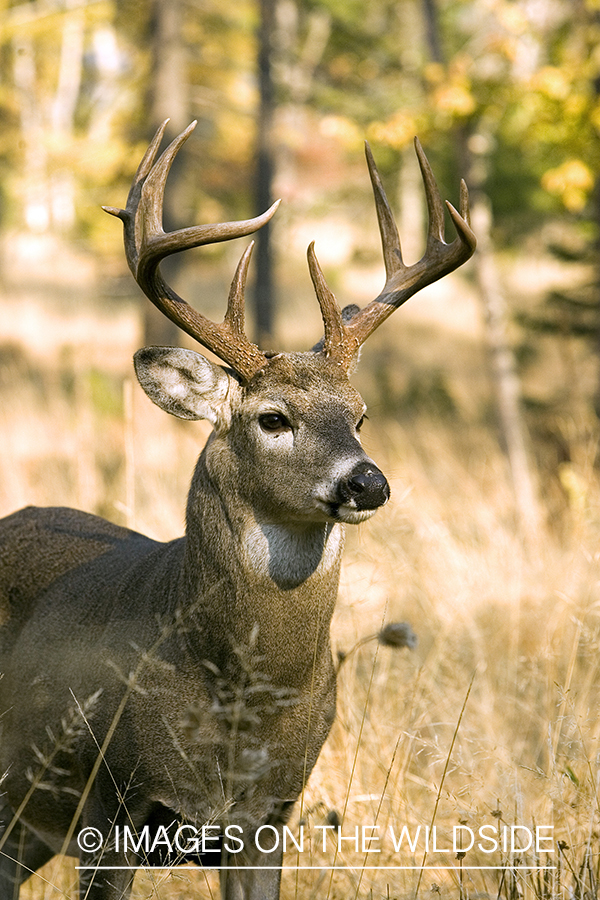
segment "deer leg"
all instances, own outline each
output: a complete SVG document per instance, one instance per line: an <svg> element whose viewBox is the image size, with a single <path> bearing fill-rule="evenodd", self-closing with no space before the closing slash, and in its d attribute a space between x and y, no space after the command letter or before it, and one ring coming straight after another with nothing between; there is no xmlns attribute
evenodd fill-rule
<svg viewBox="0 0 600 900"><path fill-rule="evenodd" d="M134 869L117 869L118 862L114 861L115 868L105 868L101 870L94 868L80 870L79 893L81 900L127 900L130 894L135 873ZM103 858L101 865L107 867L111 865L109 858ZM86 862L82 857L80 864L86 866Z"/></svg>
<svg viewBox="0 0 600 900"><path fill-rule="evenodd" d="M19 823L13 829L4 843L0 852L0 900L18 900L20 885L24 882L39 868L47 862L54 856L54 852L24 825ZM0 818L4 818L5 823L10 822L13 812L3 805L0 809ZM6 825L0 827L0 841L4 832Z"/></svg>
<svg viewBox="0 0 600 900"><path fill-rule="evenodd" d="M280 836L279 846L271 852L259 853L244 861L240 860L238 855L228 853L224 848L222 856L222 866L226 867L221 870L220 884L222 900L278 900L280 893L281 869L283 853Z"/></svg>
<svg viewBox="0 0 600 900"><path fill-rule="evenodd" d="M135 852L125 852L116 846L113 834L113 823L120 824L125 815L125 811L107 810L98 796L101 785L100 777L96 782L94 790L88 799L77 835L77 842L80 848L79 863L79 897L83 900L128 900L135 875L134 865L138 862Z"/></svg>
<svg viewBox="0 0 600 900"><path fill-rule="evenodd" d="M127 900L130 894L135 874L135 868L131 865L138 861L130 854L124 854L116 851L108 840L104 846L92 852L81 852L79 859L79 897L83 900ZM97 826L86 826L90 829Z"/></svg>

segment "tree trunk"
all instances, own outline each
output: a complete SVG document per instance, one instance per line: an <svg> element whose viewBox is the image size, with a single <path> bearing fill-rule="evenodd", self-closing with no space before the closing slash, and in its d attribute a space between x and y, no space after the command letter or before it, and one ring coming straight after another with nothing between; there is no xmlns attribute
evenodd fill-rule
<svg viewBox="0 0 600 900"><path fill-rule="evenodd" d="M597 230L597 234L595 244L596 253L595 274L595 290L599 314L598 319L599 324L596 345L596 353L598 362L600 365L600 175L597 175L593 197L593 218L596 224ZM600 420L600 367L597 377L594 405L596 415ZM594 80L593 86L596 98L600 99L600 76ZM595 23L600 24L600 13L596 13L595 18Z"/></svg>
<svg viewBox="0 0 600 900"><path fill-rule="evenodd" d="M40 233L46 232L50 224L50 206L48 192L48 173L46 145L42 138L44 125L36 99L36 79L34 46L29 35L13 38L14 71L14 81L19 104L20 123L23 140L24 206L25 222L29 230Z"/></svg>
<svg viewBox="0 0 600 900"><path fill-rule="evenodd" d="M492 242L492 211L489 199L485 193L489 164L487 149L494 137L474 128L469 135L460 135L457 141L458 154L468 173L467 179L472 192L471 208L473 229L478 239L478 246L474 258L475 272L483 309L486 337L491 359L491 373L497 399L499 425L502 441L508 458L517 511L524 536L533 536L542 523L537 489L529 457L527 428L521 412L521 393L515 357L507 333L507 305L500 284ZM444 64L444 57L438 19L436 0L421 0L429 52L433 61ZM469 143L478 142L485 151L476 155L469 149Z"/></svg>
<svg viewBox="0 0 600 900"><path fill-rule="evenodd" d="M51 113L51 129L57 145L67 145L73 138L75 119L80 90L83 67L84 45L84 19L81 11L64 17L63 23L59 77ZM60 232L69 232L75 223L75 181L72 171L66 164L58 171L53 173L50 180L50 204L53 226Z"/></svg>
<svg viewBox="0 0 600 900"><path fill-rule="evenodd" d="M151 117L153 125L157 126L170 117L169 131L172 135L179 134L189 123L189 84L187 72L187 49L183 36L184 9L182 0L152 0L151 13L152 79L150 90Z"/></svg>
<svg viewBox="0 0 600 900"><path fill-rule="evenodd" d="M492 215L489 200L480 190L474 194L472 205L472 225L478 240L478 245L474 260L476 277L483 309L486 337L491 359L492 377L497 399L500 430L508 459L520 523L524 535L534 536L542 523L537 491L528 454L528 437L520 406L520 386L514 354L506 332L507 306L501 287L491 240Z"/></svg>
<svg viewBox="0 0 600 900"><path fill-rule="evenodd" d="M422 0L422 7L425 26L425 33L429 54L432 62L442 64L444 61L444 55L441 42L437 11L436 0Z"/></svg>
<svg viewBox="0 0 600 900"><path fill-rule="evenodd" d="M274 173L273 122L275 107L275 94L272 71L273 38L275 25L275 0L259 0L258 61L259 103L257 126L257 160L255 201L257 214L267 209L273 203L272 188ZM268 349L274 333L275 288L272 256L271 223L267 223L256 235L256 279L254 293L255 328L257 344Z"/></svg>
<svg viewBox="0 0 600 900"><path fill-rule="evenodd" d="M183 37L183 20L184 12L182 0L152 0L151 11L150 39L152 52L151 81L149 93L150 123L148 138L152 137L156 129L166 118L170 119L167 133L172 138L189 124L189 85L187 69L187 50ZM185 146L176 156L169 174L163 214L164 228L168 231L184 226L179 210L180 185L185 164ZM179 329L151 304L146 302L144 308L144 340L147 345L175 345L181 340ZM175 282L183 264L182 254L175 254L161 262L161 269L168 283Z"/></svg>

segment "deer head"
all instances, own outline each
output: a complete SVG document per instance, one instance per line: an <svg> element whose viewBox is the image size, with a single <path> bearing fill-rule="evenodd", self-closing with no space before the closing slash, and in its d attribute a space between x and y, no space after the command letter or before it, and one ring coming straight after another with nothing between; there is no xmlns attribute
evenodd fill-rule
<svg viewBox="0 0 600 900"><path fill-rule="evenodd" d="M232 282L223 323L210 322L174 292L161 276L159 264L166 256L193 247L250 235L271 219L279 202L260 216L244 221L202 225L165 233L161 224L165 183L173 159L194 128L194 122L156 159L167 122L158 130L137 171L125 209L104 208L123 221L128 264L142 291L165 315L224 362L228 368L216 366L192 351L150 347L135 355L136 372L142 386L151 399L168 412L184 418L205 418L213 423L217 437L227 435L228 449L235 456L237 491L253 493L248 499L252 508L281 521L362 521L388 500L389 490L385 477L361 449L357 435L364 413L364 403L347 379L363 343L387 317L417 291L460 266L473 254L476 242L468 221L468 193L462 182L459 212L446 203L457 233L451 244L444 241L444 206L426 156L417 140L416 147L430 216L425 254L415 265L404 265L396 225L369 146L365 147L382 241L386 278L382 292L364 308L350 307L342 310L327 285L312 243L308 249L308 265L324 323L324 338L307 353L267 353L252 343L244 333L244 290L253 243L244 251Z"/></svg>

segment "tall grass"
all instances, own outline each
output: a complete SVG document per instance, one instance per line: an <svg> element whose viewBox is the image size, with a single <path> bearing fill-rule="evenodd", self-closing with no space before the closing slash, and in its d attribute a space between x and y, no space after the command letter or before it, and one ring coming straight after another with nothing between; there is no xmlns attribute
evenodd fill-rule
<svg viewBox="0 0 600 900"><path fill-rule="evenodd" d="M420 415L410 418L390 417L380 408L365 426L367 448L390 476L392 500L369 524L349 530L339 601L333 624L334 647L340 654L338 717L290 827L305 834L304 852L286 854L283 897L380 898L421 895L558 898L596 896L598 853L600 594L598 567L600 485L592 466L580 463L538 473L552 504L549 526L525 539L518 526L509 472L492 430L475 417ZM139 341L134 310L118 351L125 366L102 366L102 347L95 359L81 346L44 362L16 342L0 347L0 513L5 514L26 503L79 506L165 540L182 533L185 497L194 461L208 432L207 427L169 419L132 386L125 365ZM450 846L454 826L475 831L484 826L553 827L552 852L437 852ZM217 896L215 875L188 868L172 873L142 873L136 879L134 898ZM72 862L55 860L22 889L26 900L73 896L75 876ZM408 621L419 637L417 649L393 649L370 641L355 645L390 621ZM438 828L437 848L394 849L390 826L397 837L402 828ZM350 840L358 826L381 838L357 849ZM373 356L365 380L366 386L381 384ZM326 851L322 850L323 825L329 825ZM421 864L448 868L416 870ZM577 460L588 459L579 445Z"/></svg>

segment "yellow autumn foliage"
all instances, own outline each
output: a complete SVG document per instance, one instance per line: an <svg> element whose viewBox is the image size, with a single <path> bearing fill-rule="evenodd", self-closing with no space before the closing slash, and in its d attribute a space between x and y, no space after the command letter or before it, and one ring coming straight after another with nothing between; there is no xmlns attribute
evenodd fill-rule
<svg viewBox="0 0 600 900"><path fill-rule="evenodd" d="M594 175L590 168L580 159L568 159L558 167L548 170L542 178L542 187L551 194L559 197L566 208L571 212L579 212L585 207L588 197L594 186Z"/></svg>

